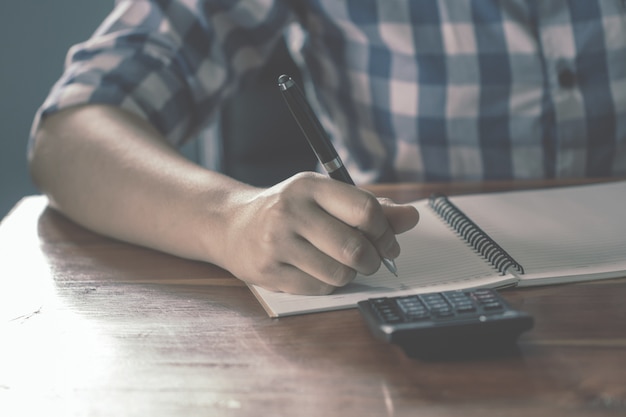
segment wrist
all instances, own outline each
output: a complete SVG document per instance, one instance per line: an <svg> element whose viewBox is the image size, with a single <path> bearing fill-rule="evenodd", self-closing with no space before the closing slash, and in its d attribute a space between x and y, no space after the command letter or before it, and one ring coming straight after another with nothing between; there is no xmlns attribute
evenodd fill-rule
<svg viewBox="0 0 626 417"><path fill-rule="evenodd" d="M220 185L211 187L210 191L200 191L195 203L194 218L192 229L192 233L197 244L199 260L211 263L232 272L233 270L231 258L237 257L237 241L242 238L238 226L240 218L251 215L246 209L251 199L261 191L259 189L218 174L212 173L221 177Z"/></svg>

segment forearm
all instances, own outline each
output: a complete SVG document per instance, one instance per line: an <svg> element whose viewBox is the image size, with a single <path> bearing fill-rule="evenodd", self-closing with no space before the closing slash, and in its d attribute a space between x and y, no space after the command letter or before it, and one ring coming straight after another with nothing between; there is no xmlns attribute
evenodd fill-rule
<svg viewBox="0 0 626 417"><path fill-rule="evenodd" d="M146 122L121 110L106 106L87 106L62 112L47 119L39 130L30 160L31 172L36 183L49 197L53 206L78 223L92 230L115 238L188 258L221 264L220 241L238 199L253 189L217 173L209 171L185 159L175 150Z"/></svg>
<svg viewBox="0 0 626 417"><path fill-rule="evenodd" d="M357 273L371 274L379 268L381 256L391 258L398 256L400 250L394 235L414 227L419 215L412 206L399 206L383 201L383 205L372 195L353 186L311 172L296 175L266 190L251 187L196 165L181 156L146 122L121 110L110 107L90 105L64 111L49 117L39 129L30 157L31 172L35 181L50 198L51 204L75 221L99 233L187 258L210 262L225 268L241 279L274 290L305 294L325 294L351 281Z"/></svg>

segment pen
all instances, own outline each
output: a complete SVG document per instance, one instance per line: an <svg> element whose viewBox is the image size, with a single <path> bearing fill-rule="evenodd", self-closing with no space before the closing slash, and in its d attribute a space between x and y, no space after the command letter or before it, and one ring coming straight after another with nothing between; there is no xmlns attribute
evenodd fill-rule
<svg viewBox="0 0 626 417"><path fill-rule="evenodd" d="M283 74L278 79L278 86L286 102L289 109L321 164L330 177L334 179L348 184L355 185L353 181L331 142L329 137L316 116L301 90L290 76ZM382 262L390 272L397 276L397 268L393 260L381 257Z"/></svg>

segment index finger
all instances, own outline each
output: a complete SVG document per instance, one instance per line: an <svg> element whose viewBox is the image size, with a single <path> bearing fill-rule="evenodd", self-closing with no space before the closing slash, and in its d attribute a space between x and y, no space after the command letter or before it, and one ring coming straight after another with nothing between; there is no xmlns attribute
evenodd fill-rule
<svg viewBox="0 0 626 417"><path fill-rule="evenodd" d="M377 248L381 255L395 257L396 254L386 252L397 245L395 235L377 198L369 192L348 184L342 183L334 180L320 182L312 194L316 204L331 215L344 223L361 231Z"/></svg>

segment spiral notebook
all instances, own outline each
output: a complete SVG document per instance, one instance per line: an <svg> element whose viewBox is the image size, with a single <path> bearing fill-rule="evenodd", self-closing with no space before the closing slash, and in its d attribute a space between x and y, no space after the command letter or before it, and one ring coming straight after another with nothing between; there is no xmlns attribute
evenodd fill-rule
<svg viewBox="0 0 626 417"><path fill-rule="evenodd" d="M271 292L256 286L250 287L271 317L275 317L355 307L358 301L372 297L391 296L476 287L531 286L621 277L626 276L626 181L581 186L449 197L436 196L413 203L420 213L420 222L413 230L398 236L403 253L396 260L400 277L395 277L384 268L370 276L359 276L350 284L328 296L301 296Z"/></svg>

